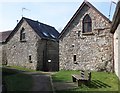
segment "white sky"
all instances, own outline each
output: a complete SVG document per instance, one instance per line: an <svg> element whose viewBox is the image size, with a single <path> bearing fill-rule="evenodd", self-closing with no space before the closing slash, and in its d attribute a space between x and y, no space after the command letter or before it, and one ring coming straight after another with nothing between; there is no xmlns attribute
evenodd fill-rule
<svg viewBox="0 0 120 93"><path fill-rule="evenodd" d="M71 18L76 11L80 6L83 1L84 0L53 0L49 0L49 3L48 0L12 0L8 2L7 0L1 0L0 5L0 24L0 32L3 31L10 30L14 29L17 24L17 20L20 20L22 16L20 15L24 15L23 16L34 20L38 20L40 22L50 25L54 27L60 32L65 26ZM108 17L110 8L111 1L109 0L97 0L97 2L94 0L87 0L92 4L101 12L107 17ZM109 19L112 19L112 15L113 15L116 5L114 4L112 4L111 11L111 18ZM22 13L22 8L25 8L30 10L31 11L25 10Z"/></svg>

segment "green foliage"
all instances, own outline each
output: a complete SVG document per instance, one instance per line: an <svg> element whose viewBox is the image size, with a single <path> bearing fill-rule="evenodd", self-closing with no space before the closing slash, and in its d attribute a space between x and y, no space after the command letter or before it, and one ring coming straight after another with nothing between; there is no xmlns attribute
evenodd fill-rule
<svg viewBox="0 0 120 93"><path fill-rule="evenodd" d="M54 82L58 82L56 81L61 82L72 82L71 75L74 74L80 74L80 72L78 71L66 71L62 70L58 72L57 73L52 75L53 81Z"/></svg>
<svg viewBox="0 0 120 93"><path fill-rule="evenodd" d="M84 85L84 84L81 86L77 88L68 90L60 91L58 91L58 93L60 92L65 93L69 93L67 92L71 93L75 91L77 92L78 91L82 91L79 93L85 93L83 92L89 93L89 92L93 93L93 92L97 93L95 92L100 91L104 93L105 91L109 93L116 93L114 92L110 92L113 91L118 91L118 82L119 82L117 77L114 73L102 72L92 72L92 79L89 85ZM52 76L52 78L54 82L72 82L72 78L71 75L74 74L78 74L81 72L77 71L60 71L58 72Z"/></svg>
<svg viewBox="0 0 120 93"><path fill-rule="evenodd" d="M32 85L33 81L32 76L29 75L24 73L23 72L16 69L15 71L15 69L3 68L2 70L3 78L5 82L7 87L7 91L29 91L32 87L33 83Z"/></svg>
<svg viewBox="0 0 120 93"><path fill-rule="evenodd" d="M8 66L8 68L10 68L20 70L24 71L35 72L35 70L26 68L25 67L17 66Z"/></svg>

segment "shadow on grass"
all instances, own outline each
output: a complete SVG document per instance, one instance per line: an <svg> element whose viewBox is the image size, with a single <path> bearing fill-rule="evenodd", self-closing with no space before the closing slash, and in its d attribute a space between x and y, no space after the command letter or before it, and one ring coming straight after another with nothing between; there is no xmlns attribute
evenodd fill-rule
<svg viewBox="0 0 120 93"><path fill-rule="evenodd" d="M91 89L95 89L96 88L96 89L99 89L99 88L111 88L111 86L98 80L92 80L89 84L86 85L86 84L82 84L82 86L79 86L80 87L74 88L74 89L68 89L68 90L57 90L56 93L120 93L118 91L104 91L104 90L103 91L101 90L101 91L94 91L94 90L91 90ZM90 91L89 88L91 88ZM88 90L86 90L87 88ZM82 88L83 88L83 89ZM82 89L82 90L81 90ZM84 89L84 90L83 90Z"/></svg>
<svg viewBox="0 0 120 93"><path fill-rule="evenodd" d="M87 86L87 87L92 88L111 88L111 86L107 84L102 82L103 81L97 80L92 80Z"/></svg>
<svg viewBox="0 0 120 93"><path fill-rule="evenodd" d="M67 88L64 90L57 90L56 93L61 93L59 92L66 93L119 93L116 91L89 91L89 90L94 89L107 88L111 88L111 86L107 84L102 82L103 81L97 80L93 80L89 83L87 84L83 84L80 86L72 89L68 89L67 91ZM72 86L68 84L65 86L66 87L67 86L68 87ZM78 91L75 90L80 90ZM64 85L62 86L64 87ZM86 90L87 88L88 90ZM76 82L76 84L77 84L77 83ZM81 91L81 89L82 89L82 90ZM84 91L83 92L83 90L84 90Z"/></svg>

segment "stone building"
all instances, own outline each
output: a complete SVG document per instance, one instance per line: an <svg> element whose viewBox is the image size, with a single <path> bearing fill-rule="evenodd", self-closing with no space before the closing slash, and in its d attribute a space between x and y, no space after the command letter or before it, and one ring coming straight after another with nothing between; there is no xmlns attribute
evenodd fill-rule
<svg viewBox="0 0 120 93"><path fill-rule="evenodd" d="M14 29L10 34L6 40L6 45L5 43L6 50L5 48L6 52L7 58L6 57L8 67L9 66L14 66L12 65L19 66L20 66L28 68L37 70L50 71L55 71L59 69L58 67L59 55L58 51L59 47L58 40L59 33L58 32L55 28L45 24L23 17Z"/></svg>
<svg viewBox="0 0 120 93"><path fill-rule="evenodd" d="M113 67L113 35L110 33L111 21L94 7L93 5L86 1L84 1L76 12L65 27L59 36L59 63L60 69L71 70L79 70L83 69L87 70L104 71L112 71Z"/></svg>
<svg viewBox="0 0 120 93"><path fill-rule="evenodd" d="M111 28L111 33L115 34L114 35L114 67L116 75L119 77L120 80L120 0L119 0L117 5L116 10L114 14L113 20Z"/></svg>
<svg viewBox="0 0 120 93"><path fill-rule="evenodd" d="M0 62L1 60L0 64L2 65L6 65L7 63L7 59L6 52L5 48L6 50L6 40L12 31L13 30L9 30L9 31L0 32Z"/></svg>

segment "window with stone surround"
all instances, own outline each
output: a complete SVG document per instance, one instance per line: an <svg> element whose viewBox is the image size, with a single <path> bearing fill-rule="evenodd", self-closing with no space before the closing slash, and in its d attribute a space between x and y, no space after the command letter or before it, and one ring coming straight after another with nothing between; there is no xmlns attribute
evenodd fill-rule
<svg viewBox="0 0 120 93"><path fill-rule="evenodd" d="M26 36L25 29L23 27L20 32L20 41L26 41Z"/></svg>
<svg viewBox="0 0 120 93"><path fill-rule="evenodd" d="M84 17L82 22L83 24L83 31L81 32L86 33L88 33L92 32L92 22L91 17L87 14L88 15L84 15L86 16Z"/></svg>

